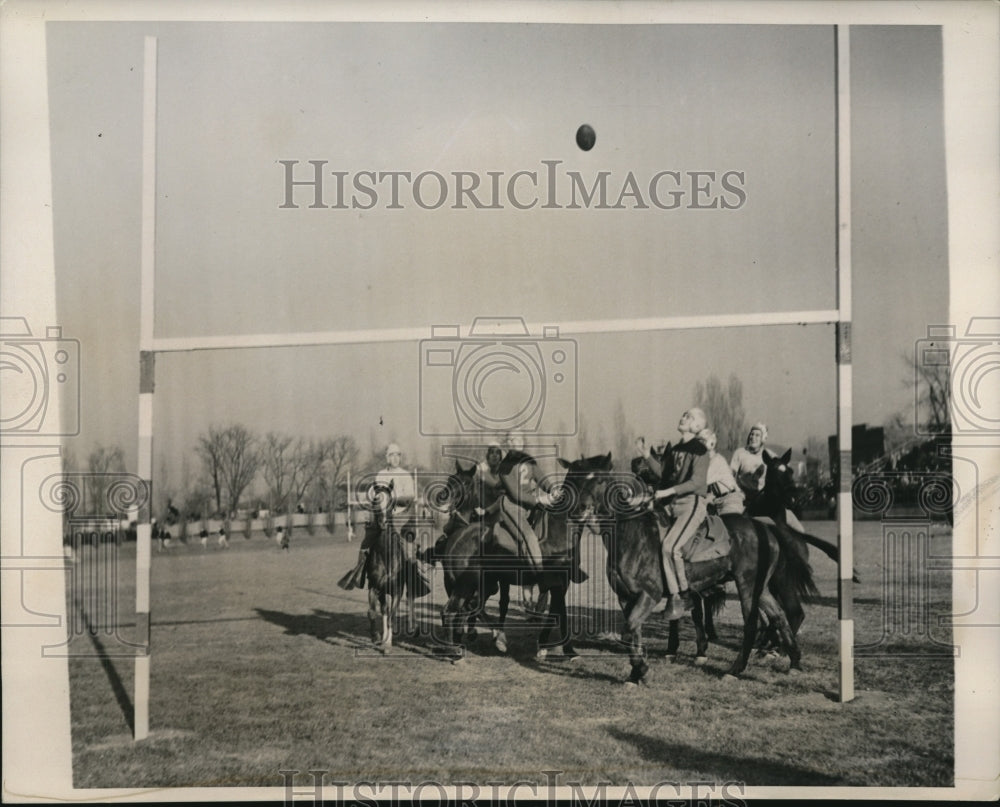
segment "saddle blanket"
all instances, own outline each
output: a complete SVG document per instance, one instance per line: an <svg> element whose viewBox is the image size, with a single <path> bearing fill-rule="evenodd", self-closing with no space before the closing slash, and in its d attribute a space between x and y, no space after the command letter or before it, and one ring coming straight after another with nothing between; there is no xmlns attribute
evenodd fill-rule
<svg viewBox="0 0 1000 807"><path fill-rule="evenodd" d="M698 529L693 538L687 542L682 551L682 555L685 561L690 564L711 560L728 555L730 551L730 539L728 531L722 519L717 516L709 515Z"/></svg>

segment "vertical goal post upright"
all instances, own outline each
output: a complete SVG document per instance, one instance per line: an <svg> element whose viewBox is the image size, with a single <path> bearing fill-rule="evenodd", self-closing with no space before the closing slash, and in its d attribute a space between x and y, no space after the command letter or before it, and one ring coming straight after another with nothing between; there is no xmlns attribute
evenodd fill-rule
<svg viewBox="0 0 1000 807"><path fill-rule="evenodd" d="M156 122L157 38L149 35L145 39L143 90L141 256L140 275L140 373L138 433L138 474L149 487L148 501L138 514L136 578L137 639L143 648L135 658L134 740L143 740L149 735L151 530L153 469L153 397L156 354L196 351L422 341L428 337L427 328L411 328L156 338L154 334L155 294ZM796 325L834 325L837 371L837 430L839 453L838 527L839 531L838 604L840 668L839 695L842 703L854 699L852 591L853 545L851 465L852 373L851 363L850 90L848 25L835 25L835 41L836 243L837 307L833 309L736 314L556 322L562 335ZM352 504L348 487L348 515Z"/></svg>
<svg viewBox="0 0 1000 807"><path fill-rule="evenodd" d="M836 328L838 468L839 484L837 513L839 522L838 583L838 613L840 660L839 697L842 702L854 700L854 675L853 652L854 636L853 601L852 405L853 393L851 330L852 320L851 135L850 83L850 26L838 24L835 28L835 84L836 202L837 218L836 253L838 321Z"/></svg>

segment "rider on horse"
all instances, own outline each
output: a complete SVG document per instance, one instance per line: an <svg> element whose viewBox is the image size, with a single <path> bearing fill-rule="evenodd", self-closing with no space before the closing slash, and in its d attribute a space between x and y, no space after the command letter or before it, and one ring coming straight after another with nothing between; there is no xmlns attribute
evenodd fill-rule
<svg viewBox="0 0 1000 807"><path fill-rule="evenodd" d="M709 460L707 448L695 436L707 426L705 414L701 409L694 407L683 413L678 425L681 441L670 448L660 462L649 454L643 458L653 469L660 468L660 489L654 493L654 502L672 499L671 508L674 521L664 534L661 530L661 558L665 579L670 596L666 619L680 619L685 614L685 605L691 601L682 553L684 546L693 536L707 515L707 479Z"/></svg>
<svg viewBox="0 0 1000 807"><path fill-rule="evenodd" d="M730 466L739 486L744 493L748 506L763 491L766 468L764 461L764 443L767 437L767 426L763 423L758 421L750 430L747 437L745 447L736 448L731 458Z"/></svg>
<svg viewBox="0 0 1000 807"><path fill-rule="evenodd" d="M416 528L414 505L416 493L412 476L401 467L402 451L397 443L390 443L386 451L387 466L375 474L375 486L381 488L392 487L392 515L402 523L396 528L402 539L402 547L413 574L408 576L413 585L415 597L425 596L430 590L430 583L420 562L414 543ZM373 543L378 537L380 528L373 518L366 526L365 536L360 547L357 563L353 570L340 581L341 587L347 589L364 586L364 570L367 556Z"/></svg>
<svg viewBox="0 0 1000 807"><path fill-rule="evenodd" d="M499 513L500 505L500 499L504 491L504 485L499 473L504 454L499 443L492 443L487 447L486 458L476 466L476 483L478 485L479 503L475 513L478 518L493 520L491 517Z"/></svg>
<svg viewBox="0 0 1000 807"><path fill-rule="evenodd" d="M524 451L523 437L511 432L506 439L508 450L497 467L496 474L502 483L504 496L500 499L500 521L516 541L536 572L542 571L542 552L535 529L535 514L538 509L552 506L558 500L552 493L550 482L541 472L536 460ZM589 577L580 567L579 547L576 545L571 564L570 575L571 582L582 583Z"/></svg>
<svg viewBox="0 0 1000 807"><path fill-rule="evenodd" d="M743 514L745 507L745 497L724 457L716 452L717 436L712 429L706 428L697 435L708 451L710 460L707 476L710 503L716 515Z"/></svg>
<svg viewBox="0 0 1000 807"><path fill-rule="evenodd" d="M764 490L767 467L765 459L776 460L777 456L764 446L769 432L764 423L758 422L750 430L745 447L736 449L732 456L730 466L746 498L747 510L753 512L752 507ZM805 529L794 513L787 509L785 514L787 525L804 534Z"/></svg>

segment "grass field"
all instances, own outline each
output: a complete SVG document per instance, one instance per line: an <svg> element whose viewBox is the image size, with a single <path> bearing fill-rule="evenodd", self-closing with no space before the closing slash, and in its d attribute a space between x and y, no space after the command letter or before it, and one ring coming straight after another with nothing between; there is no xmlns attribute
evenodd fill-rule
<svg viewBox="0 0 1000 807"><path fill-rule="evenodd" d="M535 631L515 604L509 622L510 652L503 657L481 638L461 665L435 658L433 633L444 598L439 569L433 594L415 604L420 632L402 637L385 658L370 650L365 592L343 592L333 583L356 558L357 543L347 543L344 534L294 532L289 553L262 536L232 536L230 550L181 543L153 556L152 602L151 736L137 746L131 742L133 662L108 656L115 646L106 633L76 635L71 646L82 653L104 648L105 658L76 658L70 661L74 783L77 787L282 786L281 770L327 769L327 781L547 782L545 771L560 770L562 782L650 785L660 781L739 781L751 785L950 786L953 782L953 667L948 629L937 627L936 616L951 611L948 573L922 575L918 554L886 563L880 522L858 522L855 531L855 561L862 580L855 592L857 698L839 704L835 565L813 549L812 560L822 598L809 606L801 635L804 672L789 675L786 661L754 657L743 679L722 679L736 652L741 626L734 592L718 621L719 641L710 645L708 665L693 666L693 628L683 625L681 656L673 664L663 659L667 627L658 613L647 624L646 636L652 662L648 686L624 688L629 663L600 632L621 626L604 578L602 545L587 538L589 583L575 588L570 603L582 659L535 661ZM134 632L134 544L121 547L118 604L121 636ZM950 531L936 526L928 540L931 554L950 554ZM835 539L834 522L807 523L812 532Z"/></svg>

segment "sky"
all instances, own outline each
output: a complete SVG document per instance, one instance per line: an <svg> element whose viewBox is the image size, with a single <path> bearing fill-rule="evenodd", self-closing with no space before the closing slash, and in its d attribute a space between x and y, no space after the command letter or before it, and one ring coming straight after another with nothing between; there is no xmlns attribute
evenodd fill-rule
<svg viewBox="0 0 1000 807"><path fill-rule="evenodd" d="M70 445L81 460L95 444L120 444L133 467L136 453L143 36L158 36L156 336L346 330L459 326L464 339L475 317L520 317L534 323L835 308L834 29L824 26L771 26L424 24L61 23L47 27L58 317L66 336L81 340L81 433ZM851 53L854 421L879 424L898 411L912 413L912 391L903 384L914 342L949 316L940 29L933 27L854 27ZM178 471L207 425L233 422L310 437L354 434L363 452L401 441L409 460L424 462L433 443L423 432L455 430L454 367L431 366L422 344L414 342L161 355L157 361L154 467ZM541 428L559 432L560 451L574 453L574 426L610 438L616 406L634 433L670 437L699 380L740 377L748 419L767 421L773 443L798 447L836 431L834 328L822 325L560 336L576 365L554 384L553 343L537 348L546 383ZM386 184L372 209L310 208L312 191L295 188L296 209L287 209L283 161L326 160L326 171L358 172L472 172L486 184L490 172L538 171L556 160L559 207L535 208L464 209L420 207L407 192L399 209L389 208ZM590 184L606 170L611 206L631 174L649 208L569 209L572 171ZM663 210L650 203L649 180L663 170L679 172L685 194L678 209ZM584 153L573 139L582 122L595 128L596 145ZM691 189L690 172L716 172L702 197ZM723 192L721 177L728 172L744 193ZM486 391L502 397L497 374ZM689 208L718 196L717 208ZM523 177L519 199L533 198Z"/></svg>

